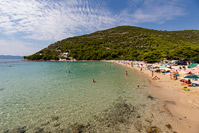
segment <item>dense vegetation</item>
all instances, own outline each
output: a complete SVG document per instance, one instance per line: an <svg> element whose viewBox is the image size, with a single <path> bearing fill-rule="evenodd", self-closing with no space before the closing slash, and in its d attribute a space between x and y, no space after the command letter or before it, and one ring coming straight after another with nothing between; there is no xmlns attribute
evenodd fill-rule
<svg viewBox="0 0 199 133"><path fill-rule="evenodd" d="M199 59L199 31L195 30L173 31L160 31L130 26L122 26L102 31L98 31L92 34L69 38L62 40L50 45L46 48L30 56L25 57L25 59L34 60L58 60L64 52L69 52L69 57L72 57L78 60L85 60L118 59L138 60L155 61L159 61L165 59L190 59L192 60Z"/></svg>

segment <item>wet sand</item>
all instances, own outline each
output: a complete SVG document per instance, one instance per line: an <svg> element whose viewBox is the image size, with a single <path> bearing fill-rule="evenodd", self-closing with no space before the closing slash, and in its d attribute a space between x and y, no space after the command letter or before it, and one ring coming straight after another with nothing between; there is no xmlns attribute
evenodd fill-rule
<svg viewBox="0 0 199 133"><path fill-rule="evenodd" d="M131 66L127 64L119 63L116 61L112 61L110 62L116 63L122 65L126 67L130 67L135 70L139 71L142 73L146 75L150 81L151 85L151 89L150 91L158 98L165 109L166 111L170 113L174 121L172 127L173 129L179 133L198 133L199 131L199 87L187 87L191 90L189 91L184 91L183 88L187 85L181 84L183 83L178 80L171 80L169 74L164 75L161 73L154 73L154 76L157 76L161 79L157 80L152 80L152 75L151 71L147 70L144 67L141 72L140 68L136 66L132 67Z"/></svg>

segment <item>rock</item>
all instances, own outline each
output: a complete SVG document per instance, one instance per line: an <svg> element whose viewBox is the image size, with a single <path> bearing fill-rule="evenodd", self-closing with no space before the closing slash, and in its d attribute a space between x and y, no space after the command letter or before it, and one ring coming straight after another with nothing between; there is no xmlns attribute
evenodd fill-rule
<svg viewBox="0 0 199 133"><path fill-rule="evenodd" d="M162 132L160 128L156 127L154 130L155 133L161 133Z"/></svg>
<svg viewBox="0 0 199 133"><path fill-rule="evenodd" d="M39 127L35 129L34 132L35 133L44 133L44 129Z"/></svg>
<svg viewBox="0 0 199 133"><path fill-rule="evenodd" d="M148 133L152 133L152 127L146 127L146 132Z"/></svg>
<svg viewBox="0 0 199 133"><path fill-rule="evenodd" d="M152 100L156 100L154 99L156 98L150 95L147 97Z"/></svg>
<svg viewBox="0 0 199 133"><path fill-rule="evenodd" d="M148 126L150 127L146 127L146 132L149 133L161 133L162 132L161 129L155 126Z"/></svg>
<svg viewBox="0 0 199 133"><path fill-rule="evenodd" d="M142 125L140 121L137 121L134 125L136 129L140 132L142 129Z"/></svg>
<svg viewBox="0 0 199 133"><path fill-rule="evenodd" d="M141 118L140 114L139 116L138 114L137 118Z"/></svg>
<svg viewBox="0 0 199 133"><path fill-rule="evenodd" d="M57 133L70 133L72 132L66 129L58 129L54 132ZM48 131L47 133L49 133Z"/></svg>
<svg viewBox="0 0 199 133"><path fill-rule="evenodd" d="M84 125L82 124L78 124L73 131L73 133L81 133L83 128L84 128Z"/></svg>
<svg viewBox="0 0 199 133"><path fill-rule="evenodd" d="M144 120L151 124L152 122L152 120L148 118Z"/></svg>
<svg viewBox="0 0 199 133"><path fill-rule="evenodd" d="M60 123L56 123L55 125L54 123L54 127L60 126Z"/></svg>
<svg viewBox="0 0 199 133"><path fill-rule="evenodd" d="M68 133L69 131L65 129L61 129L59 130L58 131L58 132L63 133Z"/></svg>
<svg viewBox="0 0 199 133"><path fill-rule="evenodd" d="M45 123L41 124L41 126L45 126L51 123L48 121Z"/></svg>
<svg viewBox="0 0 199 133"><path fill-rule="evenodd" d="M172 130L172 126L170 124L166 124L168 125L164 125L170 130Z"/></svg>
<svg viewBox="0 0 199 133"><path fill-rule="evenodd" d="M53 116L50 118L54 121L58 120L60 118L57 116Z"/></svg>
<svg viewBox="0 0 199 133"><path fill-rule="evenodd" d="M119 123L123 123L124 121L122 117L119 116L118 115L117 120Z"/></svg>
<svg viewBox="0 0 199 133"><path fill-rule="evenodd" d="M13 129L13 130L9 132L9 131L6 133L25 133L26 131L26 127L24 126L25 127L16 128L18 129Z"/></svg>
<svg viewBox="0 0 199 133"><path fill-rule="evenodd" d="M84 127L87 128L90 126L90 123L87 123L87 125L86 123Z"/></svg>

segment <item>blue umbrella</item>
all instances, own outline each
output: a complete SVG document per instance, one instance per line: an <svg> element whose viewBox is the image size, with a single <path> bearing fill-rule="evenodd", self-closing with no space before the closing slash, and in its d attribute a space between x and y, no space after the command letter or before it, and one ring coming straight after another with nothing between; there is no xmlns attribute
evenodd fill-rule
<svg viewBox="0 0 199 133"><path fill-rule="evenodd" d="M153 66L154 65L148 65L147 68L149 68Z"/></svg>

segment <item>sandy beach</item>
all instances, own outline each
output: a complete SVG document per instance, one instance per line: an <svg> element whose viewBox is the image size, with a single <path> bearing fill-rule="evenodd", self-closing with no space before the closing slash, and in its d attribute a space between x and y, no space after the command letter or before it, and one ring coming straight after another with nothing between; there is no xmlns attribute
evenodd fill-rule
<svg viewBox="0 0 199 133"><path fill-rule="evenodd" d="M120 63L117 61L112 61L110 62L116 63L122 65L126 67L129 67L142 73L146 75L146 77L150 80L151 84L151 88L150 90L160 101L162 105L172 116L176 124L172 125L174 130L178 132L179 133L198 133L199 131L199 87L189 87L178 80L176 80L170 79L170 77L169 73L164 75L162 73L158 73L154 72L154 76L156 76L160 78L161 79L156 80L152 80L152 73L151 71L144 68L143 68L141 72L139 67L135 65L133 67L129 64L125 63ZM188 87L191 91L184 91L184 87ZM155 65L159 65L161 64L157 64Z"/></svg>

